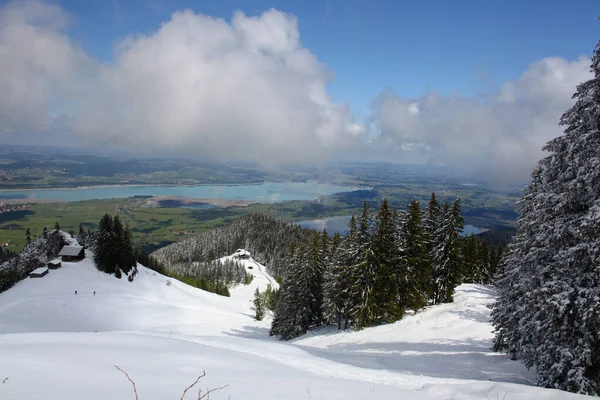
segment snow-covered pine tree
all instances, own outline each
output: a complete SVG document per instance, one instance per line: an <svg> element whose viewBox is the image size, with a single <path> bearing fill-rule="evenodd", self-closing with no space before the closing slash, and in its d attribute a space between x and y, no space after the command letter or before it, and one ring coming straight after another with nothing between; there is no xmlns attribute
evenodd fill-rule
<svg viewBox="0 0 600 400"><path fill-rule="evenodd" d="M600 395L600 153L600 42L595 49L591 65L593 78L577 87L574 106L563 114L560 124L566 128L563 135L549 142L543 148L551 154L542 160L532 175L532 181L523 197L516 235L503 262L504 271L498 281L499 295L492 314L492 320L496 330L495 347L506 351L516 358L521 358L528 367L536 366L539 376L539 385L592 395Z"/></svg>
<svg viewBox="0 0 600 400"><path fill-rule="evenodd" d="M255 310L255 318L257 321L261 321L264 317L265 313L265 298L264 294L261 294L258 287L257 287L254 294L253 307L254 312Z"/></svg>
<svg viewBox="0 0 600 400"><path fill-rule="evenodd" d="M491 269L491 263L490 252L487 240L484 236L479 242L478 247L478 258L480 274L481 283L486 284L491 284L493 277L495 272Z"/></svg>
<svg viewBox="0 0 600 400"><path fill-rule="evenodd" d="M451 208L446 201L444 206L442 232L442 241L434 251L434 260L432 272L433 286L433 304L448 302L452 302L455 287L459 284L461 278L462 266L460 252L460 235L464 227L464 219L461 214L460 207L460 199L456 199Z"/></svg>
<svg viewBox="0 0 600 400"><path fill-rule="evenodd" d="M97 241L95 248L95 260L97 268L101 271L108 273L114 273L114 267L111 271L112 250L111 245L114 241L113 221L109 214L104 214L98 225Z"/></svg>
<svg viewBox="0 0 600 400"><path fill-rule="evenodd" d="M299 336L306 332L297 319L299 305L295 302L298 298L299 292L295 277L290 274L282 283L279 290L278 299L270 331L270 336L277 336L281 339L286 340ZM301 266L301 258L299 254L305 250L298 248L295 244L291 244L287 258L289 266L286 268L290 271L297 271Z"/></svg>
<svg viewBox="0 0 600 400"><path fill-rule="evenodd" d="M94 248L95 254L95 261L98 269L109 274L114 274L117 278L121 278L123 271L126 275L130 270L136 266L135 254L130 234L128 227L124 227L118 216L111 217L106 213L101 219L98 225L98 231Z"/></svg>
<svg viewBox="0 0 600 400"><path fill-rule="evenodd" d="M431 299L434 304L437 297L438 290L437 277L441 268L442 255L439 253L443 247L444 230L443 223L443 216L441 208L434 192L432 192L423 220L423 231L427 242L430 264L430 276L429 285L431 292Z"/></svg>
<svg viewBox="0 0 600 400"><path fill-rule="evenodd" d="M370 246L367 256L366 264L362 269L362 277L363 299L358 322L361 327L382 323L398 321L402 316L405 310L399 302L399 287L402 283L400 278L403 273L403 269L398 260L398 250L395 238L395 221L386 199L384 199L375 218L375 223L371 237Z"/></svg>
<svg viewBox="0 0 600 400"><path fill-rule="evenodd" d="M334 236L333 241L335 247L336 240L341 240L336 249L332 262L327 268L324 277L324 309L325 317L328 323L336 322L339 330L344 322L344 330L350 325L351 316L360 308L360 304L362 291L360 280L360 264L365 260L360 255L366 255L366 251L360 251L359 236L356 220L353 214L348 225L348 230L343 238Z"/></svg>
<svg viewBox="0 0 600 400"><path fill-rule="evenodd" d="M431 273L431 264L427 244L426 236L423 230L422 215L419 202L414 198L410 203L399 233L399 252L401 256L398 265L397 273L398 291L401 306L416 310L426 305L428 302L431 292L429 281Z"/></svg>
<svg viewBox="0 0 600 400"><path fill-rule="evenodd" d="M46 246L46 255L48 259L56 257L64 246L68 244L62 232L57 230L53 230L50 234L47 235Z"/></svg>
<svg viewBox="0 0 600 400"><path fill-rule="evenodd" d="M479 241L472 233L471 235L460 240L460 244L461 256L463 264L462 269L463 270L461 282L470 283L482 283L483 277L483 273L479 258Z"/></svg>
<svg viewBox="0 0 600 400"><path fill-rule="evenodd" d="M324 264L321 258L322 253L321 246L321 235L315 230L308 245L294 249L290 265L291 271L281 288L273 322L271 329L271 335L276 335L285 340L291 339L306 333L309 328L323 324L323 282Z"/></svg>
<svg viewBox="0 0 600 400"><path fill-rule="evenodd" d="M323 291L323 305L324 317L327 323L337 323L338 329L342 329L342 322L344 322L344 328L348 327L349 311L351 308L350 300L351 286L349 280L350 276L349 272L354 260L355 249L357 248L357 229L354 215L352 215L345 237L342 239L340 235L336 233L332 240L332 247L331 260L326 267L324 276Z"/></svg>
<svg viewBox="0 0 600 400"><path fill-rule="evenodd" d="M316 326L323 324L323 276L325 271L326 259L326 254L328 253L329 239L326 230L321 234L315 231L312 236L308 249L306 262L298 277L300 283L305 282L307 291L305 299L309 304L308 306L310 310L309 327Z"/></svg>
<svg viewBox="0 0 600 400"><path fill-rule="evenodd" d="M365 259L370 245L371 239L371 234L372 226L373 222L372 217L369 212L368 202L364 201L362 213L359 221L357 241L358 241L357 254L357 258Z"/></svg>

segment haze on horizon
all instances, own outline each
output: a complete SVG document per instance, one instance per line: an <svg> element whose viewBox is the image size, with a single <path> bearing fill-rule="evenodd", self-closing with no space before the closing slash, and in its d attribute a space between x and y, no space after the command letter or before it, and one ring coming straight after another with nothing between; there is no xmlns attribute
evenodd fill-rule
<svg viewBox="0 0 600 400"><path fill-rule="evenodd" d="M520 5L516 0L485 6L470 0L450 9L441 0L401 6L360 1L266 2L262 0L217 2L176 1L169 4L142 0L102 2L24 0L0 3L0 144L49 144L86 149L98 148L141 155L184 155L212 161L249 161L268 167L297 162L323 163L332 160L377 161L400 163L435 163L471 171L477 177L501 184L523 183L541 156L543 143L563 133L558 124L561 115L571 104L576 85L590 78L588 51L596 41L599 27L592 1Z"/></svg>

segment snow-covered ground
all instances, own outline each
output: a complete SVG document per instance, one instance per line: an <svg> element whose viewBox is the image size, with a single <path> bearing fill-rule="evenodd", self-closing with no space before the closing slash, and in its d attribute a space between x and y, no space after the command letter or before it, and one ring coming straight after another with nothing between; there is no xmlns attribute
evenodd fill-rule
<svg viewBox="0 0 600 400"><path fill-rule="evenodd" d="M489 350L492 335L487 305L493 301L493 289L477 285L463 285L458 290L455 303L434 307L394 324L355 332L340 332L325 328L291 342L282 342L268 336L269 320L253 321L251 307L255 287L264 290L269 283L278 286L261 265L251 259L241 261L254 278L251 285L235 288L227 298L199 290L140 266L134 283L96 271L91 258L78 263L67 263L42 278L28 278L0 296L0 399L30 400L39 399L81 400L134 399L131 383L113 365L118 365L135 380L140 400L179 399L183 391L204 369L207 374L197 386L203 390L229 384L225 389L211 394L212 399L482 399L566 399L584 397L532 386L536 376L520 364ZM198 398L192 389L185 398Z"/></svg>

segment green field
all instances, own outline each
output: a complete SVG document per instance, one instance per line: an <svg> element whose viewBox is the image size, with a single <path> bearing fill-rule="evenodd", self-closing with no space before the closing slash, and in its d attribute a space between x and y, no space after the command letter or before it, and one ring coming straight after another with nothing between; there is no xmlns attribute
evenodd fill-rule
<svg viewBox="0 0 600 400"><path fill-rule="evenodd" d="M148 207L145 199L112 199L108 200L91 200L87 201L35 204L30 207L31 214L17 216L13 219L7 219L10 213L4 215L4 220L0 225L0 242L11 242L11 251L19 251L26 242L25 230L29 228L32 236L42 235L44 226L51 230L57 222L63 231L74 233L78 231L80 223L86 229L94 229L104 213L119 214L124 221L129 224L136 242L146 246L149 250L178 240L188 235L226 225L236 218L247 213L260 212L289 221L299 220L322 216L322 211L329 211L327 215L346 215L354 210L337 206L333 211L331 205L324 208L315 203L296 201L273 204L256 204L244 207L215 208L204 210L193 210L181 208L162 208Z"/></svg>
<svg viewBox="0 0 600 400"><path fill-rule="evenodd" d="M167 208L151 207L152 202L146 198L134 198L36 204L30 206L29 213L10 213L0 214L0 243L10 242L12 251L19 251L26 242L25 230L29 228L33 236L41 235L44 227L51 229L57 223L66 232L77 232L80 224L86 229L94 229L104 213L117 214L129 225L135 241L150 251L182 239L189 235L226 225L239 216L249 213L263 213L287 221L296 221L361 213L363 201L368 200L371 207L376 207L383 197L400 210L404 210L412 198L420 199L424 207L433 189L438 189L436 193L440 201L452 201L457 198L462 198L462 208L466 223L485 228L494 228L512 226L516 217L515 197L463 186L438 187L412 183L412 184L388 186L322 197L319 201L290 201L277 203L196 210L172 207Z"/></svg>

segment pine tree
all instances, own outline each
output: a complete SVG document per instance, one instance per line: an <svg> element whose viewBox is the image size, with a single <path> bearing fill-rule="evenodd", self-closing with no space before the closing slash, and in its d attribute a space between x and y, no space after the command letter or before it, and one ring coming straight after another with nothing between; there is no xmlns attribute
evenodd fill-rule
<svg viewBox="0 0 600 400"><path fill-rule="evenodd" d="M461 247L461 256L463 264L463 272L461 281L467 283L482 283L483 279L483 267L479 258L479 242L475 235L471 234L470 236L461 240L460 249Z"/></svg>
<svg viewBox="0 0 600 400"><path fill-rule="evenodd" d="M432 272L433 282L433 304L452 302L455 287L459 284L462 276L462 264L460 252L460 235L464 227L464 219L461 214L460 209L460 200L456 199L451 208L446 201L444 208L443 215L443 236L442 241L438 248L434 251L434 268Z"/></svg>
<svg viewBox="0 0 600 400"><path fill-rule="evenodd" d="M427 207L423 221L423 231L427 242L430 264L430 271L429 285L431 296L431 300L435 305L438 298L439 287L438 282L439 276L441 269L442 254L439 253L443 247L444 231L442 211L434 193L432 193Z"/></svg>
<svg viewBox="0 0 600 400"><path fill-rule="evenodd" d="M492 279L492 283L496 279L498 275L502 274L501 265L501 261L504 249L499 245L494 247L490 251L490 275Z"/></svg>
<svg viewBox="0 0 600 400"><path fill-rule="evenodd" d="M491 267L491 258L488 243L486 238L483 238L479 243L478 253L479 269L481 271L480 276L480 282L484 284L491 284L494 276L494 272Z"/></svg>
<svg viewBox="0 0 600 400"><path fill-rule="evenodd" d="M55 224L54 229L56 230L60 230L60 226L57 221L56 223L55 221Z"/></svg>
<svg viewBox="0 0 600 400"><path fill-rule="evenodd" d="M105 214L101 219L98 225L98 232L95 256L95 261L98 269L104 272L110 273L114 273L114 266L111 271L111 266L113 255L112 256L113 250L111 246L114 242L113 221L109 214Z"/></svg>
<svg viewBox="0 0 600 400"><path fill-rule="evenodd" d="M26 238L27 244L30 244L31 242L31 235L30 230L28 227L26 230Z"/></svg>
<svg viewBox="0 0 600 400"><path fill-rule="evenodd" d="M47 227L44 227L43 230L43 238L46 239L47 239Z"/></svg>
<svg viewBox="0 0 600 400"><path fill-rule="evenodd" d="M367 255L367 259L361 269L361 286L363 290L360 309L357 318L357 324L361 327L370 326L375 324L395 321L401 318L404 311L399 302L398 288L401 283L401 277L402 271L398 271L398 255L395 237L395 227L393 215L385 198L375 218L375 224L371 238L370 247Z"/></svg>
<svg viewBox="0 0 600 400"><path fill-rule="evenodd" d="M360 278L361 266L366 256L366 250L360 250L359 235L354 214L348 223L348 229L343 239L341 238L332 263L327 267L324 279L324 316L329 323L335 321L340 330L344 322L344 330L350 325L352 316L356 315L361 306L362 290L362 284ZM335 235L332 242L336 242Z"/></svg>
<svg viewBox="0 0 600 400"><path fill-rule="evenodd" d="M120 277L122 271L121 267L124 260L122 258L126 252L125 245L126 247L125 241L124 228L122 224L118 215L113 216L112 232L112 236L110 250L111 258L110 256L109 262L111 266L112 272L114 272L117 277Z"/></svg>
<svg viewBox="0 0 600 400"><path fill-rule="evenodd" d="M496 330L495 347L506 351L514 357L522 359L526 366L537 368L540 385L591 395L600 395L600 272L600 173L600 44L595 47L591 68L594 78L577 86L574 106L563 114L560 123L566 128L563 135L547 143L544 149L551 154L539 162L521 203L517 232L502 263L503 272L498 281L499 295L492 314L492 320Z"/></svg>
<svg viewBox="0 0 600 400"><path fill-rule="evenodd" d="M131 235L128 227L124 227L117 215L113 219L106 213L99 222L96 242L94 247L95 255L95 261L98 269L109 274L114 274L117 278L121 278L123 273L129 274L132 269L134 270L133 274L127 277L131 282L137 272L136 261L136 253L131 239Z"/></svg>
<svg viewBox="0 0 600 400"><path fill-rule="evenodd" d="M315 232L312 237L309 247L305 267L299 277L300 281L306 285L307 289L307 295L306 299L310 313L309 326L317 326L323 323L323 278L325 270L325 265L326 261L324 257L328 250L329 239L325 230L321 235Z"/></svg>
<svg viewBox="0 0 600 400"><path fill-rule="evenodd" d="M307 294L306 281L300 286L298 274L294 276L290 275L285 279L280 287L278 300L270 331L270 336L278 336L285 341L302 335L310 328L310 301L306 299ZM291 245L288 258L290 270L295 270L299 275L303 267L303 260L302 256L305 252L304 248Z"/></svg>
<svg viewBox="0 0 600 400"><path fill-rule="evenodd" d="M46 242L46 258L50 259L57 256L63 247L68 244L63 235L63 233L57 230L53 230L48 236Z"/></svg>
<svg viewBox="0 0 600 400"><path fill-rule="evenodd" d="M363 208L359 223L357 234L357 253L356 255L357 259L365 259L368 251L371 240L371 235L372 219L370 214L368 205L366 201L364 201Z"/></svg>
<svg viewBox="0 0 600 400"><path fill-rule="evenodd" d="M265 302L264 295L260 293L260 292L257 286L254 295L253 305L254 307L253 308L255 312L255 318L257 321L261 321L264 317L265 313Z"/></svg>
<svg viewBox="0 0 600 400"><path fill-rule="evenodd" d="M402 306L417 310L426 305L431 294L431 289L429 280L431 273L431 263L429 257L426 235L423 229L422 216L419 202L414 199L410 203L405 219L401 225L401 231L398 235L400 239L399 243L401 258L399 265L401 268L399 285L399 293Z"/></svg>
<svg viewBox="0 0 600 400"><path fill-rule="evenodd" d="M273 287L269 284L268 283L265 293L265 308L273 312L275 311L277 305L278 297L278 290L273 289Z"/></svg>

